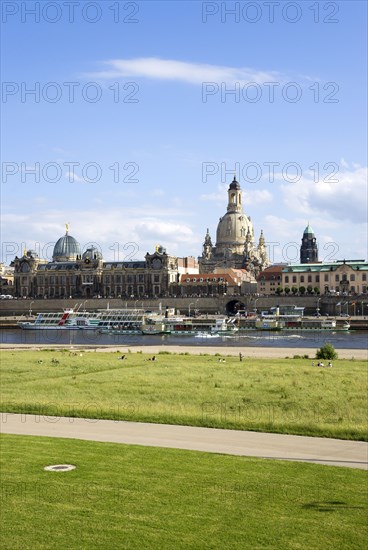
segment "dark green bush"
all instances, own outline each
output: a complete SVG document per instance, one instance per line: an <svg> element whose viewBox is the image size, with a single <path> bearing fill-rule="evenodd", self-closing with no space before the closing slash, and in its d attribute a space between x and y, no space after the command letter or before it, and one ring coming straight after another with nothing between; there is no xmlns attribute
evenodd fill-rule
<svg viewBox="0 0 368 550"><path fill-rule="evenodd" d="M333 345L329 343L325 343L316 353L316 359L323 359L334 360L338 358L338 355Z"/></svg>

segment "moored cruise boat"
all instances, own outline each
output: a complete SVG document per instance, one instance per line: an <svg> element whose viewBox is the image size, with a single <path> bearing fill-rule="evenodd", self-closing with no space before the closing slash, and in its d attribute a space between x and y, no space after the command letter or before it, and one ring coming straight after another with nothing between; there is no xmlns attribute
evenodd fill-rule
<svg viewBox="0 0 368 550"><path fill-rule="evenodd" d="M194 318L190 317L170 318L164 319L164 321L167 331L174 335L187 335L194 336L206 334L232 334L238 331L238 328L235 324L235 318L229 321L225 318L206 317L200 317Z"/></svg>
<svg viewBox="0 0 368 550"><path fill-rule="evenodd" d="M86 312L81 313L74 308L67 308L62 312L51 313L53 312L38 313L35 320L31 321L20 321L17 323L20 328L27 330L61 330L65 329L72 330L97 330L99 323L99 314Z"/></svg>
<svg viewBox="0 0 368 550"><path fill-rule="evenodd" d="M158 321L157 321L153 323L145 323L142 327L141 333L144 335L152 335L165 334L169 334L172 332L171 331L167 329L165 323Z"/></svg>
<svg viewBox="0 0 368 550"><path fill-rule="evenodd" d="M301 319L301 325L300 330L315 330L338 331L348 331L350 328L350 323L347 321L345 321L340 325L335 318L310 318L306 317Z"/></svg>
<svg viewBox="0 0 368 550"><path fill-rule="evenodd" d="M350 328L350 324L347 320L339 324L335 318L326 318L304 317L296 318L295 316L279 315L264 315L256 320L253 330L276 331L344 331L348 331Z"/></svg>
<svg viewBox="0 0 368 550"><path fill-rule="evenodd" d="M257 319L256 319L254 327L256 331L257 330L277 331L281 330L286 327L284 321L279 318L279 316L264 316Z"/></svg>
<svg viewBox="0 0 368 550"><path fill-rule="evenodd" d="M142 326L144 322L145 314L143 309L129 309L108 309L99 311L99 324L98 329L100 333L115 334L142 334Z"/></svg>

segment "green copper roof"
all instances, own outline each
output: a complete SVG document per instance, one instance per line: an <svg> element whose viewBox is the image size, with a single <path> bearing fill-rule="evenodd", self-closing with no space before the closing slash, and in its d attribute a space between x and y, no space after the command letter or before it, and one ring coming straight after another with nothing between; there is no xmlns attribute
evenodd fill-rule
<svg viewBox="0 0 368 550"><path fill-rule="evenodd" d="M346 265L355 271L368 271L368 262L361 260L357 260L355 261L337 261L330 263L306 264L292 264L285 266L282 270L283 273L295 273L318 272L335 271L346 263Z"/></svg>
<svg viewBox="0 0 368 550"><path fill-rule="evenodd" d="M308 224L304 231L304 234L308 234L313 235L314 233L314 232L312 228L309 223Z"/></svg>

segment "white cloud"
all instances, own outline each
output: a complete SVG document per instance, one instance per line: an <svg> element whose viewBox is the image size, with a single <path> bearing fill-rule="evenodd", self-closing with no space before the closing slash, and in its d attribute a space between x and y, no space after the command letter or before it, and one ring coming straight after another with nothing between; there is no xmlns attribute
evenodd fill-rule
<svg viewBox="0 0 368 550"><path fill-rule="evenodd" d="M331 182L329 177L325 177L316 183L309 175L304 176L296 183L286 183L281 186L284 202L287 207L293 211L303 214L305 219L315 216L317 214L342 222L348 220L355 224L363 223L367 221L367 178L368 172L367 168L356 167L350 170L340 171L334 176L335 182Z"/></svg>
<svg viewBox="0 0 368 550"><path fill-rule="evenodd" d="M273 199L272 193L271 193L267 190L263 189L263 190L246 191L242 194L244 195L243 203L253 205L267 203L271 202Z"/></svg>
<svg viewBox="0 0 368 550"><path fill-rule="evenodd" d="M252 82L261 84L266 82L275 81L285 81L287 76L275 71L260 71L250 68L243 68L214 65L156 58L150 58L120 59L109 60L104 63L108 68L107 70L88 74L90 76L97 78L141 77L162 80L169 80L180 81L192 84L201 84L204 82L238 82L242 84Z"/></svg>
<svg viewBox="0 0 368 550"><path fill-rule="evenodd" d="M153 189L150 193L150 195L158 197L163 196L164 196L165 192L161 189L157 188L158 189Z"/></svg>
<svg viewBox="0 0 368 550"><path fill-rule="evenodd" d="M162 238L170 241L174 240L178 242L191 242L193 239L193 231L187 226L185 224L168 221L164 221L152 218L140 221L135 224L135 230L141 238L145 238L149 234L151 239L153 238Z"/></svg>
<svg viewBox="0 0 368 550"><path fill-rule="evenodd" d="M29 215L25 214L20 214L8 213L10 214L3 213L1 219L2 217L2 223L5 227L6 224L16 224L23 223L27 220L29 219Z"/></svg>
<svg viewBox="0 0 368 550"><path fill-rule="evenodd" d="M68 181L72 183L77 182L87 183L85 179L79 176L74 172L70 172L70 171L66 173L65 176L68 180Z"/></svg>
<svg viewBox="0 0 368 550"><path fill-rule="evenodd" d="M222 204L226 205L226 201L228 186L228 184L218 184L217 186L217 190L211 193L205 194L200 195L200 200L207 201L213 201Z"/></svg>
<svg viewBox="0 0 368 550"><path fill-rule="evenodd" d="M183 247L194 248L194 253L199 246L199 239L194 233L192 227L183 220L184 216L177 210L171 209L170 213L165 209L156 208L152 217L152 205L147 207L126 209L123 217L120 209L110 209L108 215L104 209L74 210L69 210L66 217L65 211L57 210L37 211L33 210L28 214L21 215L7 214L3 215L3 222L8 234L12 236L12 243L8 242L3 251L13 256L5 258L8 263L25 248L23 242L27 248L35 249L41 256L50 259L55 241L65 233L65 222L70 220L69 234L76 238L82 250L86 248L87 244L93 242L102 250L105 259L123 260L132 258L137 259L143 259L146 252L153 251L156 244L160 243L167 249L168 253L176 253L183 256Z"/></svg>

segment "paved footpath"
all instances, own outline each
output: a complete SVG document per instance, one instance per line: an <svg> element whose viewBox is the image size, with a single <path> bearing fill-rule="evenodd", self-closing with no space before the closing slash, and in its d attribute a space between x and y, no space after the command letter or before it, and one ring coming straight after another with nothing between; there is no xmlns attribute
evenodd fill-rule
<svg viewBox="0 0 368 550"><path fill-rule="evenodd" d="M368 443L356 441L347 441L334 439L220 429L203 428L184 426L117 421L33 415L1 413L1 432L9 434L44 436L129 444L200 451L234 455L308 462L320 464L363 469L368 470Z"/></svg>

